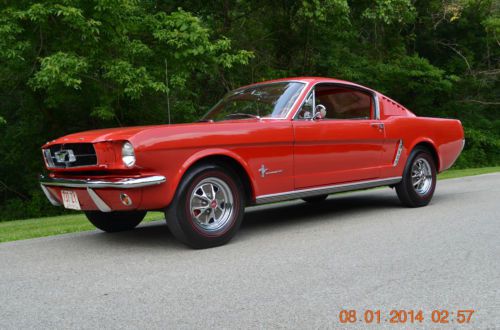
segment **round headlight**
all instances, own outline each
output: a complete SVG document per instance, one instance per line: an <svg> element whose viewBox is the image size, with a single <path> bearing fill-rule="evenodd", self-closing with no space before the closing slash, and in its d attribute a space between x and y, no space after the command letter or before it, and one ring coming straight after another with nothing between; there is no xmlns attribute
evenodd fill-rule
<svg viewBox="0 0 500 330"><path fill-rule="evenodd" d="M131 143L129 142L125 142L122 147L122 160L126 167L132 167L135 165L136 159L134 149Z"/></svg>

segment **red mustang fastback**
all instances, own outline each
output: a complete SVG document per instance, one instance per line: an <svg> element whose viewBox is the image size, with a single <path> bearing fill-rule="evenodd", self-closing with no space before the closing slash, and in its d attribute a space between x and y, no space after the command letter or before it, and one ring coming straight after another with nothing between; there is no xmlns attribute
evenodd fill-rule
<svg viewBox="0 0 500 330"><path fill-rule="evenodd" d="M246 206L300 198L308 202L320 202L333 193L383 186L395 187L398 197L405 206L416 207L427 205L433 196L436 183L436 173L448 169L456 160L464 147L464 132L459 120L418 117L401 105L378 92L350 82L325 78L306 77L275 80L242 87L228 93L198 123L150 126L96 130L68 135L45 144L42 149L49 175L41 177L41 187L52 204L84 211L91 223L108 233L132 229L140 223L148 210L164 210L169 228L177 239L197 249L225 244L234 236L241 224Z"/></svg>

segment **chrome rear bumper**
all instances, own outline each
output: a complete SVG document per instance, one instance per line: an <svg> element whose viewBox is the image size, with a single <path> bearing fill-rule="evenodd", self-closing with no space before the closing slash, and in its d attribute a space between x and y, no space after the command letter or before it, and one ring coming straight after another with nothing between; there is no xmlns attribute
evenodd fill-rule
<svg viewBox="0 0 500 330"><path fill-rule="evenodd" d="M57 206L61 206L61 204L58 200L45 186L52 186L74 188L81 188L86 189L91 199L101 212L111 212L112 210L94 191L93 189L109 188L122 189L140 188L149 186L158 185L166 181L166 177L157 175L137 178L120 178L112 180L75 179L59 178L53 178L40 175L40 182L41 188L52 205Z"/></svg>

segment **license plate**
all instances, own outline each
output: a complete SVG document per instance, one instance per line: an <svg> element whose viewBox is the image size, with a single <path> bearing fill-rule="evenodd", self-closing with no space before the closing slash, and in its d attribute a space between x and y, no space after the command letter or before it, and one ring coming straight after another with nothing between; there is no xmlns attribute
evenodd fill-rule
<svg viewBox="0 0 500 330"><path fill-rule="evenodd" d="M61 193L64 207L68 209L78 210L82 210L76 193L73 191L62 190Z"/></svg>

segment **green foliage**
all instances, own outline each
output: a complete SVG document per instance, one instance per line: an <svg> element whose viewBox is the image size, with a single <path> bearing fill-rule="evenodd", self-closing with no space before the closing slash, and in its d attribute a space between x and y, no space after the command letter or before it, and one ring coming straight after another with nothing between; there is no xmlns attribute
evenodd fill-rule
<svg viewBox="0 0 500 330"><path fill-rule="evenodd" d="M122 60L113 60L103 66L104 72L103 77L113 83L118 87L120 94L133 100L142 97L145 91L149 89L154 92L166 92L166 87L163 82L155 81L144 66L139 67L135 67L129 62Z"/></svg>
<svg viewBox="0 0 500 330"><path fill-rule="evenodd" d="M500 139L498 137L493 137L489 134L481 130L465 127L466 144L463 153L459 160L460 167L464 168L468 167L487 166L491 164L498 164L498 160L500 157Z"/></svg>
<svg viewBox="0 0 500 330"><path fill-rule="evenodd" d="M405 56L386 63L375 64L374 68L376 72L375 76L377 81L373 85L381 85L381 89L406 106L411 109L415 109L416 115L430 115L434 114L434 106L443 98L448 98L452 89L453 83L456 77L446 75L445 71L431 65L427 59L416 56ZM400 88L403 83L405 88Z"/></svg>
<svg viewBox="0 0 500 330"><path fill-rule="evenodd" d="M122 125L155 124L165 122L168 92L174 122L195 121L228 90L241 85L274 78L303 75L330 76L357 82L377 89L407 106L418 115L459 118L464 125L467 141L463 155L457 162L458 167L500 165L500 83L500 27L498 2L491 0L434 0L426 1L394 0L358 1L337 0L235 1L218 0L210 1L190 0L162 2L130 0L20 0L1 2L0 7L0 175L0 219L20 218L62 212L48 204L39 190L36 175L43 170L39 147L46 141L65 134L81 130Z"/></svg>
<svg viewBox="0 0 500 330"><path fill-rule="evenodd" d="M76 89L80 89L82 81L81 77L88 69L88 64L85 59L77 56L61 52L57 52L56 54L41 59L41 63L39 71L35 73L33 77L28 83L35 91L38 89L43 89L55 91L60 86Z"/></svg>
<svg viewBox="0 0 500 330"><path fill-rule="evenodd" d="M319 24L323 24L328 21L330 17L335 16L338 18L346 18L349 13L350 9L347 0L314 0L312 1L301 1L299 4L299 8L296 14L296 18L303 21L312 22L316 22Z"/></svg>
<svg viewBox="0 0 500 330"><path fill-rule="evenodd" d="M363 16L367 19L380 22L386 25L399 24L411 23L415 19L416 15L415 9L410 0L377 0L373 1L373 5L364 11Z"/></svg>

